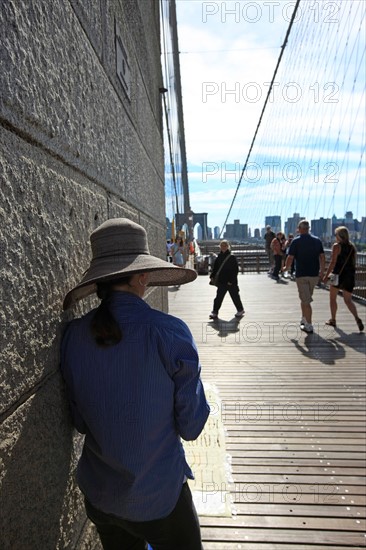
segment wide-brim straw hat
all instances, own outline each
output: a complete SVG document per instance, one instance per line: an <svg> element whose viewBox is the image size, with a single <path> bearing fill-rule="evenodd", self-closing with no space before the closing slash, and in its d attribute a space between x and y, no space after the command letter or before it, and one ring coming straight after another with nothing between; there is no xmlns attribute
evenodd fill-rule
<svg viewBox="0 0 366 550"><path fill-rule="evenodd" d="M64 311L71 307L78 301L97 291L97 283L115 279L141 272L150 272L148 286L164 286L185 284L196 279L198 273L191 269L175 266L162 259L152 256L149 251L146 231L142 226L126 218L114 218L106 221L90 234L92 253L92 259L89 267L78 284L66 294L63 304Z"/></svg>

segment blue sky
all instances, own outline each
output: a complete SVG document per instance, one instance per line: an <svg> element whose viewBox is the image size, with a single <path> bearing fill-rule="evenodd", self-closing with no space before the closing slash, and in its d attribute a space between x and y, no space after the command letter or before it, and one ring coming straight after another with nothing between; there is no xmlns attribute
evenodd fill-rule
<svg viewBox="0 0 366 550"><path fill-rule="evenodd" d="M359 219L365 215L365 174L363 153L365 137L364 107L365 103L364 44L361 40L360 25L364 19L365 3L356 1L330 2L302 2L275 83L249 162L249 169L245 174L228 222L238 218L252 228L263 227L265 215L281 214L283 222L295 212L310 218L342 216L346 210L352 210ZM255 2L237 1L204 2L200 0L177 0L177 11L185 129L191 205L195 212L208 212L208 225L222 227L233 197L247 156L287 30L295 2L280 1Z"/></svg>

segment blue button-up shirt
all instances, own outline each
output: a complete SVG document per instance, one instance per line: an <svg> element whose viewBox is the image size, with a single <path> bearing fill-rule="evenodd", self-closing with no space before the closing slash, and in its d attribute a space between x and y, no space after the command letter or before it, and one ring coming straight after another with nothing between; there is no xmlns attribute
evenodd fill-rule
<svg viewBox="0 0 366 550"><path fill-rule="evenodd" d="M130 293L114 292L110 300L110 309L122 330L122 340L114 346L102 348L95 343L90 328L93 312L71 322L63 338L62 347L61 367L68 391L74 423L78 431L85 434L84 446L78 466L77 476L80 489L95 507L105 512L134 521L146 521L166 517L173 509L177 501L185 478L194 478L186 461L181 439L195 440L204 427L209 411L200 376L200 365L196 347L188 327L179 319L153 309L140 298Z"/></svg>

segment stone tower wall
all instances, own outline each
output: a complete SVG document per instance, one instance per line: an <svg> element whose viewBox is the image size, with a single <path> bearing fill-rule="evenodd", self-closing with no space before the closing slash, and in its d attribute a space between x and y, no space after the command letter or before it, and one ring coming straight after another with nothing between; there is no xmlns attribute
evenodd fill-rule
<svg viewBox="0 0 366 550"><path fill-rule="evenodd" d="M162 85L160 61L159 0L1 0L0 16L0 299L1 394L0 399L0 549L5 550L39 550L100 548L97 538L85 517L81 495L75 486L74 471L82 440L72 431L59 370L59 347L64 323L72 316L61 311L63 296L79 279L89 262L90 252L88 239L90 232L108 218L126 216L143 225L147 229L151 253L165 259L165 202L161 100L159 89ZM146 300L155 307L167 310L166 289L158 288L149 292ZM90 299L73 313L79 315L94 303ZM121 79L117 72L117 53L120 71L126 71Z"/></svg>

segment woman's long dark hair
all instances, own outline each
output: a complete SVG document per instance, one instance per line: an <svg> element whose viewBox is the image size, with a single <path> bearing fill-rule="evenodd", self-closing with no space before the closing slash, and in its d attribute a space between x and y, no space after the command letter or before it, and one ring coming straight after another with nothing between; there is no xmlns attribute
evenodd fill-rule
<svg viewBox="0 0 366 550"><path fill-rule="evenodd" d="M128 284L131 279L130 275L127 277L121 278L105 282L97 283L97 295L102 300L96 311L91 323L91 332L98 346L107 347L115 345L122 340L122 332L120 327L111 312L109 306L109 299L112 293L113 286L119 284Z"/></svg>

